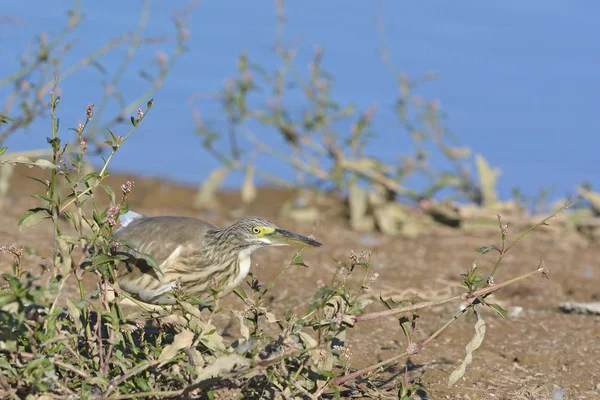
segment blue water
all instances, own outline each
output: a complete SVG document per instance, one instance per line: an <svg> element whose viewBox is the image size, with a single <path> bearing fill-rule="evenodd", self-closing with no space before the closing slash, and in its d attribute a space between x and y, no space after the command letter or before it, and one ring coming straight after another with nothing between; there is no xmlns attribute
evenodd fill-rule
<svg viewBox="0 0 600 400"><path fill-rule="evenodd" d="M400 127L392 108L398 92L392 75L379 59L378 18L383 15L389 53L398 69L413 77L432 70L438 73L438 77L417 90L420 95L439 99L448 118L445 122L461 143L486 156L490 164L503 170L499 184L500 195L507 199L515 186L532 195L542 188L552 188L554 197L572 192L577 184L585 180L597 185L600 171L598 119L600 84L599 1L473 1L450 2L441 0L427 2L308 0L287 3L285 39L298 45L297 67L305 72L316 44L324 46L326 68L335 75L334 97L342 104L354 103L360 110L377 103L378 111L374 126L375 136L366 152L391 162L411 151L411 142ZM253 61L273 71L280 63L273 51L277 16L272 2L238 2L214 0L201 2L189 17L191 35L186 52L164 85L154 96L158 103L144 123L114 158L112 169L172 178L186 183L200 183L218 163L201 148L201 138L193 132L193 120L188 100L194 96L201 96L195 103L210 126L226 135L224 119L218 105L207 97L221 88L227 78L234 76L236 56L244 49ZM20 57L35 34L45 31L55 34L64 26L69 2L3 2L0 21L12 16L17 23L0 23L0 79L15 71ZM69 38L80 40L66 59L66 65L83 57L123 31L135 29L143 2L106 0L102 2L85 1L81 8L87 19ZM61 81L62 97L60 112L62 129L73 127L84 118L86 104L100 101L102 74L88 67ZM135 99L147 85L136 73L155 59L157 50L171 45L149 46L140 50L119 88L127 100ZM24 131L20 131L5 142L13 152L43 147L50 130L48 120L39 120ZM183 7L186 2L157 2L151 4L149 24L144 36L170 35L174 32L170 17L173 6ZM258 159L259 166L276 171L291 180L292 170L263 156ZM121 48L100 60L108 70L116 68L125 50ZM277 134L252 126L256 134L271 145L282 148ZM303 103L294 98L287 106L299 116ZM239 185L242 174L234 174L226 184ZM432 159L440 167L445 165L441 157ZM114 130L122 135L129 128L124 126ZM6 97L6 88L1 88L0 96Z"/></svg>

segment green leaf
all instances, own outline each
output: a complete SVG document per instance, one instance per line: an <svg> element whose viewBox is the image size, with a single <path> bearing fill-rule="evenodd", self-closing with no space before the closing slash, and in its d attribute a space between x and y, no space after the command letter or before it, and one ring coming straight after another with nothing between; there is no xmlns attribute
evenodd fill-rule
<svg viewBox="0 0 600 400"><path fill-rule="evenodd" d="M74 302L69 299L67 299L67 306L68 312L72 319L76 329L76 332L81 332L83 328L83 325L81 321L81 312L79 308Z"/></svg>
<svg viewBox="0 0 600 400"><path fill-rule="evenodd" d="M50 219L51 217L47 209L45 208L36 208L28 210L24 213L23 217L19 220L18 225L21 226L32 226L46 219Z"/></svg>
<svg viewBox="0 0 600 400"><path fill-rule="evenodd" d="M33 198L36 198L44 200L54 205L55 203L53 199L49 196L45 195L34 194L30 196Z"/></svg>
<svg viewBox="0 0 600 400"><path fill-rule="evenodd" d="M17 300L15 295L11 293L1 293L0 296L0 308Z"/></svg>
<svg viewBox="0 0 600 400"><path fill-rule="evenodd" d="M163 273L158 264L151 255L139 252L133 245L123 240L117 240L118 244L126 247L131 250L135 253L135 257L145 260L147 264L151 267L162 277Z"/></svg>
<svg viewBox="0 0 600 400"><path fill-rule="evenodd" d="M10 120L11 122L14 120L5 115L1 114L0 115L0 123L8 123Z"/></svg>
<svg viewBox="0 0 600 400"><path fill-rule="evenodd" d="M111 203L115 204L115 194L113 189L109 186L104 184L100 184L99 186L104 189L109 196L110 198Z"/></svg>
<svg viewBox="0 0 600 400"><path fill-rule="evenodd" d="M61 141L60 138L57 137L53 138L47 137L47 143L51 144L52 148L55 153L58 153L60 150Z"/></svg>
<svg viewBox="0 0 600 400"><path fill-rule="evenodd" d="M500 250L494 245L490 245L488 246L482 246L475 249L478 253L483 254L485 254L492 250L496 250L500 252Z"/></svg>
<svg viewBox="0 0 600 400"><path fill-rule="evenodd" d="M7 151L8 147L0 147L0 155L2 155Z"/></svg>
<svg viewBox="0 0 600 400"><path fill-rule="evenodd" d="M90 384L91 385L95 385L99 386L104 389L108 387L109 383L108 380L102 377L95 376L95 377L90 378L86 379L86 383Z"/></svg>
<svg viewBox="0 0 600 400"><path fill-rule="evenodd" d="M62 213L63 217L64 216L70 221L71 221L74 227L76 227L76 221L74 216L72 212L68 210L67 210Z"/></svg>
<svg viewBox="0 0 600 400"><path fill-rule="evenodd" d="M247 298L247 296L245 292L241 287L238 287L234 289L234 293L242 300L246 300Z"/></svg>
<svg viewBox="0 0 600 400"><path fill-rule="evenodd" d="M108 264L114 261L115 261L115 257L104 254L99 254L93 258L93 264L95 265L99 265Z"/></svg>
<svg viewBox="0 0 600 400"><path fill-rule="evenodd" d="M322 370L318 370L317 373L322 376L332 379L334 378L334 375L332 371Z"/></svg>
<svg viewBox="0 0 600 400"><path fill-rule="evenodd" d="M135 376L134 379L136 386L140 390L144 392L150 391L150 387L149 387L146 379L142 377L138 376Z"/></svg>
<svg viewBox="0 0 600 400"><path fill-rule="evenodd" d="M303 257L298 254L296 254L290 262L290 265L300 265L308 268L308 265L305 264L303 258Z"/></svg>
<svg viewBox="0 0 600 400"><path fill-rule="evenodd" d="M499 315L503 318L505 318L507 314L507 311L497 304L486 303L486 305L495 311Z"/></svg>
<svg viewBox="0 0 600 400"><path fill-rule="evenodd" d="M357 307L362 310L373 302L373 300L365 298L361 298L363 299L359 299L356 304Z"/></svg>
<svg viewBox="0 0 600 400"><path fill-rule="evenodd" d="M94 221L99 225L101 224L102 220L102 219L98 213L96 209L95 208L92 212Z"/></svg>
<svg viewBox="0 0 600 400"><path fill-rule="evenodd" d="M46 181L35 177L29 176L26 177L28 178L38 182L42 184L46 187L47 186Z"/></svg>
<svg viewBox="0 0 600 400"><path fill-rule="evenodd" d="M410 303L409 301L403 300L396 301L391 297L387 300L380 296L379 299L381 303L383 303L388 309L392 309L397 308L400 306L406 305Z"/></svg>
<svg viewBox="0 0 600 400"><path fill-rule="evenodd" d="M93 178L96 178L100 176L99 173L95 172L94 172L86 174L84 177L81 178L80 182L83 183L87 182L88 181Z"/></svg>
<svg viewBox="0 0 600 400"><path fill-rule="evenodd" d="M116 144L118 142L118 138L109 128L108 131L111 137L112 141Z"/></svg>

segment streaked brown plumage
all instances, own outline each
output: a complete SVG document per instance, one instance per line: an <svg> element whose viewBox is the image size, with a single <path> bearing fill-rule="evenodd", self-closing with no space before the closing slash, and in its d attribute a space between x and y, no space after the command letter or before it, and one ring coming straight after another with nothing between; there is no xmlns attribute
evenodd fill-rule
<svg viewBox="0 0 600 400"><path fill-rule="evenodd" d="M219 229L203 221L193 218L168 216L146 217L130 212L121 218L122 227L117 230L114 235L117 240L127 243L133 250L124 245L119 246L119 252L128 254L131 258L126 262L122 262L118 269L117 278L120 288L134 298L150 304L175 304L175 298L171 291L177 287L184 293L201 298L207 298L211 287L220 287L219 297L229 294L240 284L249 272L251 252L261 247L294 244L321 246L319 242L278 228L275 224L263 218L257 217L243 218L227 228ZM164 276L155 271L138 253L150 254L159 266Z"/></svg>

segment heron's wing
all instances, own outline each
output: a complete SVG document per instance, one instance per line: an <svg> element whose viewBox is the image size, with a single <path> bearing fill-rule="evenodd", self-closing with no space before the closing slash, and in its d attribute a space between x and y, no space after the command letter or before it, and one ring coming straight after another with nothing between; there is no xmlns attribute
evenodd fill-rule
<svg viewBox="0 0 600 400"><path fill-rule="evenodd" d="M139 253L150 255L161 268L169 268L169 264L175 261L182 249L189 249L190 243L195 247L201 248L204 242L205 234L216 227L197 219L185 217L160 216L162 217L151 217L135 218L124 227L115 232L114 237L125 245L119 245L119 252L131 255L133 259L128 262L139 269L138 273L155 273ZM129 271L134 274L137 271Z"/></svg>

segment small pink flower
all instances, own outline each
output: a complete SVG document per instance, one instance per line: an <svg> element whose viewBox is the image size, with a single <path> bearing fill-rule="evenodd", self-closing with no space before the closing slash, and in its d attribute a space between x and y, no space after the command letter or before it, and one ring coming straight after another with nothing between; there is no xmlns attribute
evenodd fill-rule
<svg viewBox="0 0 600 400"><path fill-rule="evenodd" d="M122 195L124 196L129 193L130 193L135 183L132 181L128 181L122 185L121 186Z"/></svg>
<svg viewBox="0 0 600 400"><path fill-rule="evenodd" d="M109 207L108 213L107 211L106 222L112 227L116 226L116 218L119 215L121 206L118 204L114 204Z"/></svg>
<svg viewBox="0 0 600 400"><path fill-rule="evenodd" d="M93 115L93 107L95 107L95 105L93 104L89 104L86 109L87 122L88 121L90 121Z"/></svg>

